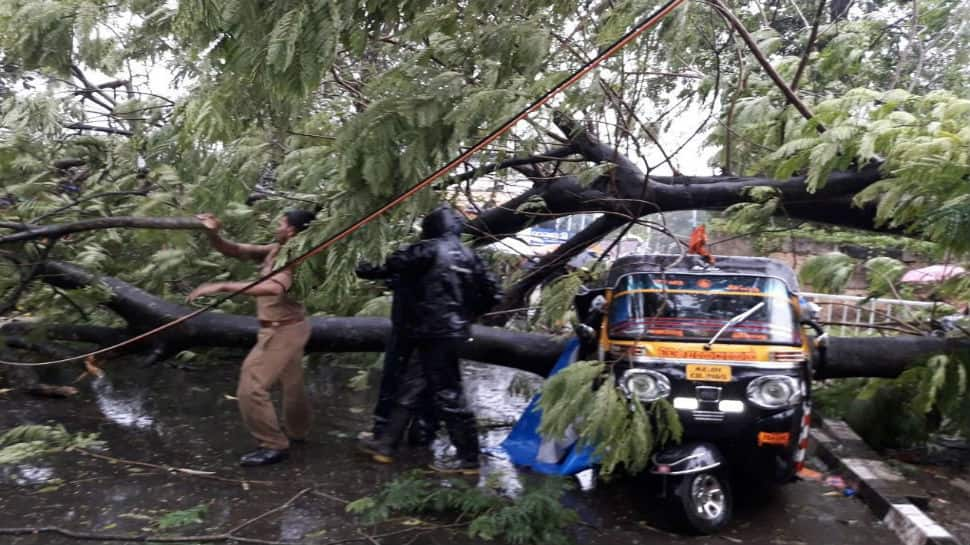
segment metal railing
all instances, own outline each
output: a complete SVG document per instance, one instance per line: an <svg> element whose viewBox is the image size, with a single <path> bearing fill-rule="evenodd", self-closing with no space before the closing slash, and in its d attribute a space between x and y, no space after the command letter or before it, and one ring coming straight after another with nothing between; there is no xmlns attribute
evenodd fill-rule
<svg viewBox="0 0 970 545"><path fill-rule="evenodd" d="M816 293L801 293L803 297L819 306L818 321L825 325L831 334L841 336L920 334L910 323L916 321L920 310L924 311L929 310L938 303L897 299L870 299L860 296L835 295Z"/></svg>

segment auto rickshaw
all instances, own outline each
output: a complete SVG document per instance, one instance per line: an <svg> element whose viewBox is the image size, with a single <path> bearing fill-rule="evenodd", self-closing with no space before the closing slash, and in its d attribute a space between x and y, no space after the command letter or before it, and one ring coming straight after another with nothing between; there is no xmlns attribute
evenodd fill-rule
<svg viewBox="0 0 970 545"><path fill-rule="evenodd" d="M612 362L619 386L630 399L646 403L666 398L678 412L684 431L682 443L655 451L648 470L662 481L661 494L680 510L690 527L701 533L715 533L729 522L733 508L732 482L755 478L782 483L792 480L804 460L811 410L812 346L825 336L800 302L795 273L776 259L718 256L712 265L696 255L644 255L619 258L612 266L602 287L585 291L576 298L577 314L586 323L583 359L601 358ZM802 326L807 324L816 329L814 338Z"/></svg>

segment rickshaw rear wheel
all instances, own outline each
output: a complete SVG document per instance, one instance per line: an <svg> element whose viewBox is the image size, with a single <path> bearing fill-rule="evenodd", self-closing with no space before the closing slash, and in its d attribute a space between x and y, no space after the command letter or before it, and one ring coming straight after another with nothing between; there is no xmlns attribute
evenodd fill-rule
<svg viewBox="0 0 970 545"><path fill-rule="evenodd" d="M685 521L691 530L701 534L715 534L728 525L731 518L733 507L733 497L729 481L722 472L703 471L685 476L677 487L676 492Z"/></svg>

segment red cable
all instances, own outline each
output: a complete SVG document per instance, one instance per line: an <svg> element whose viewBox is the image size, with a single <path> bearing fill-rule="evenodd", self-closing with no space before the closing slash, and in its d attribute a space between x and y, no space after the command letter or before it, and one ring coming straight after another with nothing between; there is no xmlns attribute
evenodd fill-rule
<svg viewBox="0 0 970 545"><path fill-rule="evenodd" d="M206 306L117 344L72 357L42 362L15 362L0 360L0 364L16 366L42 366L69 362L99 355L131 344L171 328L215 307L286 269L297 265L330 247L429 185L446 173L495 140L518 122L539 108L555 95L569 87L590 71L668 15L686 0L669 0L666 4L647 17L632 30L616 41L608 48L584 65L537 100L473 146L414 186L398 195L380 207L306 252L266 275Z"/></svg>

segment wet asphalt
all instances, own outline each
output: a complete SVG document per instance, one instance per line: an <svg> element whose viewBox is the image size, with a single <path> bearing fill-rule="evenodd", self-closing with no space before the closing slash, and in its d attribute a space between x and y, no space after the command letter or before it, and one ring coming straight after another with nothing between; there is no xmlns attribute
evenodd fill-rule
<svg viewBox="0 0 970 545"><path fill-rule="evenodd" d="M307 382L317 417L308 444L292 447L289 461L273 467L239 468L237 458L254 446L240 423L234 398L236 366L223 363L192 372L160 365L145 370L136 363L111 363L105 379L81 384L81 395L67 399L38 399L14 390L0 396L0 431L26 423L61 423L71 432L97 432L107 445L103 455L160 466L138 466L69 451L14 465L0 465L0 527L56 527L95 534L159 534L158 519L166 513L206 505L202 523L169 530L167 534L216 535L279 506L304 489L312 489L286 508L247 526L237 535L269 541L322 544L352 539L362 543L472 543L462 528L429 530L404 517L376 528L364 526L345 511L345 503L372 493L395 476L449 450L447 439L438 438L431 452L407 451L393 466L375 464L355 449L356 436L368 427L374 390L355 391L347 386L356 369L340 366L338 360L309 368ZM576 543L659 543L796 545L803 544L894 544L898 541L857 498L844 496L820 482L802 481L778 487L734 483L737 502L732 526L717 536L689 536L671 522L667 509L645 480L628 478L602 483L587 491L578 486L564 495L563 502L577 511L583 522L571 530ZM539 476L514 467L497 447L528 402L528 392L538 387L539 378L501 367L471 364L464 367L465 389L480 421L483 447L488 453L479 483L496 482L511 496ZM0 537L0 542L14 545L96 543L49 534ZM165 469L178 468L214 473L210 477ZM76 377L76 370L65 370L65 376Z"/></svg>

